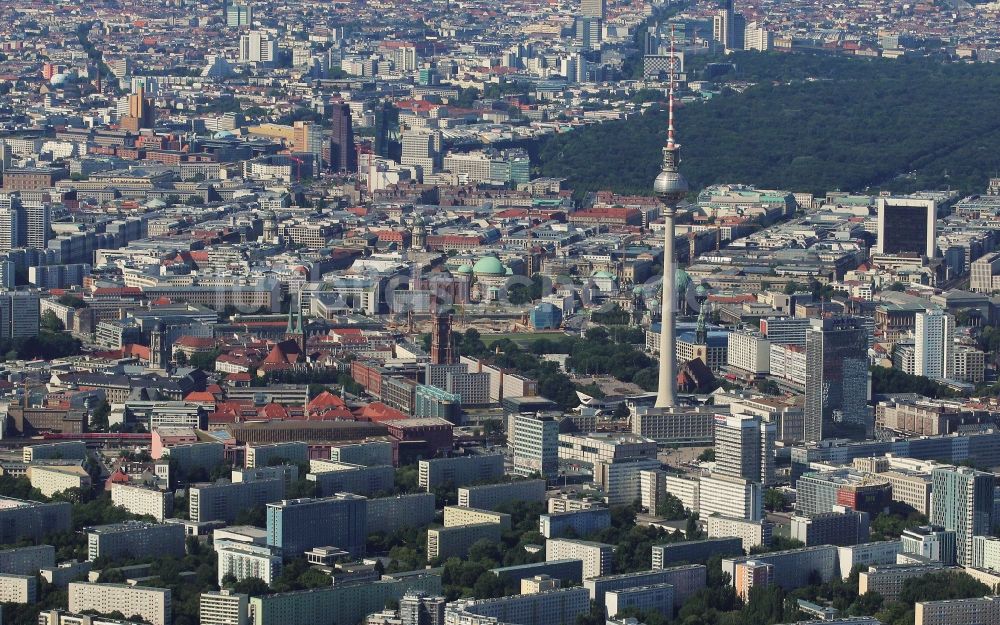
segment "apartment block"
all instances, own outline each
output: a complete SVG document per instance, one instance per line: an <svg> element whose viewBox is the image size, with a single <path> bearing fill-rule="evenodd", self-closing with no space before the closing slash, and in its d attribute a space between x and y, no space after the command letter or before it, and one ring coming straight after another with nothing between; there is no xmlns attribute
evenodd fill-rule
<svg viewBox="0 0 1000 625"><path fill-rule="evenodd" d="M445 625L493 625L499 623L516 623L520 625L570 625L576 622L576 617L589 611L590 602L588 592L581 588L565 588L532 594L524 594L491 599L454 601L447 605L445 615Z"/></svg>
<svg viewBox="0 0 1000 625"><path fill-rule="evenodd" d="M284 557L295 557L315 547L324 546L334 546L346 550L355 558L364 554L367 533L365 527L366 501L364 497L345 493L332 497L313 499L296 499L267 504L267 545L282 549Z"/></svg>
<svg viewBox="0 0 1000 625"><path fill-rule="evenodd" d="M611 521L610 511L605 508L593 508L586 510L545 514L539 516L539 531L545 538L559 538L571 530L577 536L586 536L610 527Z"/></svg>
<svg viewBox="0 0 1000 625"><path fill-rule="evenodd" d="M674 589L674 597L675 605L679 606L691 596L707 584L707 569L704 565L694 564L672 567L663 569L621 574L585 579L583 583L590 593L591 598L599 604L604 604L608 591L659 584L670 584Z"/></svg>
<svg viewBox="0 0 1000 625"><path fill-rule="evenodd" d="M72 505L68 502L39 503L39 502L0 497L0 543L9 544L24 540L39 541L51 533L71 531L71 521Z"/></svg>
<svg viewBox="0 0 1000 625"><path fill-rule="evenodd" d="M859 594L864 594L868 592L877 592L887 601L893 601L899 598L900 593L906 580L945 570L947 566L936 564L888 564L871 566L867 571L862 571L859 576Z"/></svg>
<svg viewBox="0 0 1000 625"><path fill-rule="evenodd" d="M709 538L737 537L741 539L743 550L748 553L753 548L759 546L770 546L773 532L773 523L766 520L751 521L739 518L722 516L711 516L705 519Z"/></svg>
<svg viewBox="0 0 1000 625"><path fill-rule="evenodd" d="M236 541L220 540L215 543L214 548L218 557L217 572L218 584L221 588L225 576L230 575L239 581L249 578L257 578L271 585L280 574L283 560L280 549L264 545L259 545Z"/></svg>
<svg viewBox="0 0 1000 625"><path fill-rule="evenodd" d="M136 515L145 515L153 517L156 521L161 522L170 517L173 511L173 493L169 491L163 491L151 488L126 484L113 484L111 490L112 503L123 508Z"/></svg>
<svg viewBox="0 0 1000 625"><path fill-rule="evenodd" d="M251 506L262 506L282 499L285 494L285 480L280 479L265 479L242 482L231 482L223 480L213 483L193 485L189 490L189 519L200 523L216 520L232 523L241 511Z"/></svg>
<svg viewBox="0 0 1000 625"><path fill-rule="evenodd" d="M443 560L453 557L463 557L467 555L470 548L477 542L484 540L499 542L503 531L500 524L487 522L428 529L427 538L427 555L428 561Z"/></svg>
<svg viewBox="0 0 1000 625"><path fill-rule="evenodd" d="M167 625L172 622L171 590L118 584L101 584L82 582L74 582L69 585L68 596L68 609L75 613L91 610L104 614L116 611L128 615L137 615L152 625Z"/></svg>
<svg viewBox="0 0 1000 625"><path fill-rule="evenodd" d="M42 579L56 587L63 588L67 587L70 582L85 579L92 568L92 563L88 561L81 561L71 560L51 566L44 566L39 569L39 574Z"/></svg>
<svg viewBox="0 0 1000 625"><path fill-rule="evenodd" d="M759 482L753 482L742 478L719 475L701 476L700 482L698 511L701 517L708 517L714 514L731 517L741 518L752 521L763 519L763 510L762 489Z"/></svg>
<svg viewBox="0 0 1000 625"><path fill-rule="evenodd" d="M515 501L536 502L544 503L545 499L546 481L541 479L495 484L458 488L458 505L463 506L490 510L507 503Z"/></svg>
<svg viewBox="0 0 1000 625"><path fill-rule="evenodd" d="M20 575L35 575L41 568L54 566L56 554L54 546L46 545L22 547L0 551L0 573Z"/></svg>
<svg viewBox="0 0 1000 625"><path fill-rule="evenodd" d="M828 581L839 574L839 568L837 546L822 545L754 555L722 559L722 570L736 580L736 565L751 560L773 565L774 575L772 582L787 590L807 585L814 570L823 582Z"/></svg>
<svg viewBox="0 0 1000 625"><path fill-rule="evenodd" d="M608 591L605 596L605 609L608 617L612 618L625 609L630 608L644 612L654 611L669 619L673 617L675 600L674 595L674 585L667 583L623 589Z"/></svg>
<svg viewBox="0 0 1000 625"><path fill-rule="evenodd" d="M363 495L372 495L378 493L391 491L394 484L395 473L392 465L370 466L358 465L319 460L311 460L310 465L311 472L305 478L317 484L320 496L328 496L342 492Z"/></svg>
<svg viewBox="0 0 1000 625"><path fill-rule="evenodd" d="M408 527L420 527L430 524L434 519L436 511L436 502L434 493L414 493L390 497L374 498L366 500L367 512L367 532L389 532Z"/></svg>
<svg viewBox="0 0 1000 625"><path fill-rule="evenodd" d="M790 537L808 546L821 545L835 545L839 546L852 545L864 542L868 540L870 523L868 513L849 510L844 510L809 516L796 515L791 517Z"/></svg>
<svg viewBox="0 0 1000 625"><path fill-rule="evenodd" d="M28 463L40 460L51 460L55 459L68 460L82 460L87 458L87 452L86 443L79 441L62 441L58 442L48 443L27 446L23 448L22 453L23 462Z"/></svg>
<svg viewBox="0 0 1000 625"><path fill-rule="evenodd" d="M509 530L511 526L511 515L492 511L460 506L446 506L443 510L443 522L445 527L450 527L486 523L494 523L499 525L504 530Z"/></svg>
<svg viewBox="0 0 1000 625"><path fill-rule="evenodd" d="M952 625L956 624L981 625L995 625L1000 624L1000 596L993 595L980 598L919 602L914 605L914 625Z"/></svg>
<svg viewBox="0 0 1000 625"><path fill-rule="evenodd" d="M838 547L838 558L841 577L846 580L855 566L869 567L873 565L891 564L897 562L897 557L902 549L902 543L897 540L866 543L855 545Z"/></svg>
<svg viewBox="0 0 1000 625"><path fill-rule="evenodd" d="M516 582L541 575L546 575L559 580L565 584L569 582L583 582L583 561L578 559L566 559L496 568L490 570L502 581L509 581Z"/></svg>
<svg viewBox="0 0 1000 625"><path fill-rule="evenodd" d="M44 466L32 465L27 468L27 476L33 487L38 489L44 496L51 496L57 493L71 489L82 489L89 488L91 484L91 478L82 466Z"/></svg>
<svg viewBox="0 0 1000 625"><path fill-rule="evenodd" d="M199 625L248 625L248 613L249 599L248 595L230 592L226 590L201 593L199 604Z"/></svg>
<svg viewBox="0 0 1000 625"><path fill-rule="evenodd" d="M146 558L153 556L182 558L185 553L185 530L182 524L160 524L132 521L127 521L123 523L91 527L86 529L88 538L88 559L92 561L102 558L113 560Z"/></svg>
<svg viewBox="0 0 1000 625"><path fill-rule="evenodd" d="M251 624L256 625L315 625L320 622L329 625L356 625L364 620L368 614L382 610L388 600L400 601L407 591L420 590L437 596L442 593L440 572L419 570L410 572L384 575L380 581L370 583L340 585L309 590L274 594L250 599Z"/></svg>
<svg viewBox="0 0 1000 625"><path fill-rule="evenodd" d="M605 576L612 572L614 564L614 547L608 544L588 541L567 539L547 539L545 546L547 563L556 560L577 559L583 561L583 579Z"/></svg>
<svg viewBox="0 0 1000 625"><path fill-rule="evenodd" d="M418 461L418 482L419 486L429 492L441 486L450 485L457 487L474 483L492 481L502 478L504 474L504 457L499 454L487 454L425 460Z"/></svg>
<svg viewBox="0 0 1000 625"><path fill-rule="evenodd" d="M309 461L307 444L303 442L287 442L258 445L248 445L246 450L245 463L245 468L263 467L283 462L294 463L305 463Z"/></svg>
<svg viewBox="0 0 1000 625"><path fill-rule="evenodd" d="M360 443L348 444L332 447L330 459L336 462L368 466L393 465L393 446L391 442L379 440L377 441L368 441Z"/></svg>
<svg viewBox="0 0 1000 625"><path fill-rule="evenodd" d="M0 574L0 603L19 603L32 604L37 601L37 593L38 579L33 575Z"/></svg>
<svg viewBox="0 0 1000 625"><path fill-rule="evenodd" d="M743 540L737 537L722 537L688 541L652 546L652 569L663 569L675 564L703 562L716 555L723 556L729 556L744 555Z"/></svg>

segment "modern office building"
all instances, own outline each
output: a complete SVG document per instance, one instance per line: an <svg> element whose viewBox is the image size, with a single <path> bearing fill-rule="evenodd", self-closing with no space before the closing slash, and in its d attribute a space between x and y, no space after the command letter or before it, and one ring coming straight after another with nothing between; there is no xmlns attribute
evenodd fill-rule
<svg viewBox="0 0 1000 625"><path fill-rule="evenodd" d="M552 479L558 475L558 465L559 425L554 417L531 413L517 414L512 420L513 430L510 434L509 439L513 460L513 469L515 473L527 476L536 473L547 479Z"/></svg>
<svg viewBox="0 0 1000 625"><path fill-rule="evenodd" d="M715 426L715 443L716 463L713 474L729 476L762 483L765 487L775 482L774 466L774 448L777 429L775 424L766 422L760 417L744 415L717 415Z"/></svg>
<svg viewBox="0 0 1000 625"><path fill-rule="evenodd" d="M936 201L931 199L905 198L888 198L879 198L877 203L878 237L874 253L881 255L898 255L911 254L932 258L936 257L937 215Z"/></svg>
<svg viewBox="0 0 1000 625"><path fill-rule="evenodd" d="M550 562L560 560L575 559L583 561L583 578L585 579L607 575L612 572L614 564L614 546L604 543L562 538L564 539L547 539L545 544L546 562Z"/></svg>
<svg viewBox="0 0 1000 625"><path fill-rule="evenodd" d="M199 625L248 625L248 612L249 598L247 594L233 593L227 590L205 592L200 595L199 606Z"/></svg>
<svg viewBox="0 0 1000 625"><path fill-rule="evenodd" d="M914 374L936 380L953 379L955 375L955 320L953 316L939 309L930 309L916 313L914 335Z"/></svg>
<svg viewBox="0 0 1000 625"><path fill-rule="evenodd" d="M171 591L166 589L118 584L104 584L81 582L69 583L68 596L68 608L71 612L78 613L91 610L101 614L116 612L131 616L138 616L152 625L169 625L172 621L172 612Z"/></svg>
<svg viewBox="0 0 1000 625"><path fill-rule="evenodd" d="M330 121L331 133L331 148L330 169L334 171L358 172L357 155L354 140L351 108L347 103L338 103L331 105Z"/></svg>
<svg viewBox="0 0 1000 625"><path fill-rule="evenodd" d="M796 511L803 516L814 516L835 511L838 506L845 506L855 510L867 512L873 517L886 510L892 501L890 483L878 474L872 475L855 471L851 469L839 469L831 471L811 472L803 475L796 481Z"/></svg>
<svg viewBox="0 0 1000 625"><path fill-rule="evenodd" d="M915 556L927 562L938 562L945 565L956 565L957 558L956 532L952 530L947 530L940 526L933 526L929 525L906 529L901 536L901 553ZM983 543L977 543L977 539L986 537L973 537L973 549L972 566L983 567L976 561L982 561L980 556L985 552L976 546Z"/></svg>
<svg viewBox="0 0 1000 625"><path fill-rule="evenodd" d="M226 25L229 27L246 27L252 25L253 17L252 7L244 4L233 3L227 5L225 9Z"/></svg>
<svg viewBox="0 0 1000 625"><path fill-rule="evenodd" d="M806 378L804 424L804 438L808 441L822 441L825 426L837 422L867 428L869 424L868 397L868 329L859 319L852 317L813 319L806 335Z"/></svg>
<svg viewBox="0 0 1000 625"><path fill-rule="evenodd" d="M478 482L485 482L500 479L504 474L504 457L500 454L485 454L427 460L421 460L418 464L418 482L419 486L429 492L441 486L450 485L457 487Z"/></svg>
<svg viewBox="0 0 1000 625"><path fill-rule="evenodd" d="M267 542L269 546L280 548L285 558L297 557L314 547L325 546L338 547L350 553L353 558L364 554L367 535L365 526L366 514L366 501L364 497L351 494L340 494L335 496L316 499L296 499L267 504Z"/></svg>
<svg viewBox="0 0 1000 625"><path fill-rule="evenodd" d="M175 523L161 524L132 521L127 521L122 523L86 528L88 543L88 560L94 561L100 558L107 558L111 560L136 559L151 557L169 557L182 558L185 553L185 529L183 525Z"/></svg>
<svg viewBox="0 0 1000 625"><path fill-rule="evenodd" d="M955 532L957 563L964 566L970 565L973 558L973 536L978 535L989 535L993 528L994 474L979 471L966 467L940 467L932 470L932 506L930 523Z"/></svg>

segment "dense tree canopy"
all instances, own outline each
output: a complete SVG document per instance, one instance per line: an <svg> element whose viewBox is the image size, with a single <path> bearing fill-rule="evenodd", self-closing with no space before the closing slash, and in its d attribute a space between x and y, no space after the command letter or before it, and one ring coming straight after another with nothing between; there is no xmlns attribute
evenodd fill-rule
<svg viewBox="0 0 1000 625"><path fill-rule="evenodd" d="M758 83L739 95L727 93L706 102L686 105L677 112L683 158L681 169L695 190L714 183L741 182L763 187L819 192L837 189L862 191L869 187L899 191L948 187L980 192L989 176L1000 166L1000 154L993 148L1000 139L1000 74L987 64L950 64L931 59L901 60L875 60L816 58L805 55L738 53L728 58L738 68L738 78ZM583 192L604 189L648 194L659 167L667 126L661 106L639 118L596 125L549 138L539 152L542 174L568 178L569 187ZM600 157L614 153L614 160Z"/></svg>

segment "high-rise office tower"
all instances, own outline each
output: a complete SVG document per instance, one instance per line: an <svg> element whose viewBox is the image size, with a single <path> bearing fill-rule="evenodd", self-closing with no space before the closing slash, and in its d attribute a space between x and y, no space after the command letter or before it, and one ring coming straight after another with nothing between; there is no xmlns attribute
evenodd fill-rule
<svg viewBox="0 0 1000 625"><path fill-rule="evenodd" d="M587 50L595 50L600 49L602 40L603 21L601 19L588 17L577 17L574 21L574 43L579 46Z"/></svg>
<svg viewBox="0 0 1000 625"><path fill-rule="evenodd" d="M867 426L868 422L867 396L868 392L868 329L860 319L851 316L812 320L806 335L806 378L804 420L804 436L806 441L822 441L825 424L839 422Z"/></svg>
<svg viewBox="0 0 1000 625"><path fill-rule="evenodd" d="M134 93L130 94L127 98L128 114L120 120L120 124L123 128L134 132L143 129L150 129L155 127L155 110L153 99L148 96L144 86L138 86Z"/></svg>
<svg viewBox="0 0 1000 625"><path fill-rule="evenodd" d="M914 373L935 380L954 378L954 346L955 320L953 316L939 309L931 309L916 314L914 336Z"/></svg>
<svg viewBox="0 0 1000 625"><path fill-rule="evenodd" d="M390 149L391 143L397 139L399 132L399 110L390 101L384 101L375 108L375 133L373 145L374 152L378 157L393 158Z"/></svg>
<svg viewBox="0 0 1000 625"><path fill-rule="evenodd" d="M774 483L774 461L777 430L775 423L764 422L760 417L740 415L717 415L715 425L715 441L716 463L714 471L717 474L742 478L749 481L759 482L765 486Z"/></svg>
<svg viewBox="0 0 1000 625"><path fill-rule="evenodd" d="M255 30L241 36L240 43L239 61L242 63L249 63L272 64L277 60L277 43L267 32Z"/></svg>
<svg viewBox="0 0 1000 625"><path fill-rule="evenodd" d="M713 17L713 39L723 44L726 51L741 50L745 49L745 33L747 25L745 16L740 13L736 13L734 9L733 0L725 0L723 8L719 9Z"/></svg>
<svg viewBox="0 0 1000 625"><path fill-rule="evenodd" d="M606 18L606 0L581 0L580 11L580 16L588 18L594 18L602 20Z"/></svg>
<svg viewBox="0 0 1000 625"><path fill-rule="evenodd" d="M284 557L299 557L306 551L318 546L336 546L349 552L353 558L364 554L366 538L366 497L350 494L341 494L336 496L317 499L296 499L267 504L267 545L282 548Z"/></svg>
<svg viewBox="0 0 1000 625"><path fill-rule="evenodd" d="M9 201L5 206L1 198L0 200L0 251L7 251L20 247L19 229L19 210L12 206Z"/></svg>
<svg viewBox="0 0 1000 625"><path fill-rule="evenodd" d="M409 129L402 133L402 145L401 164L405 166L412 166L417 167L420 176L432 174L440 167L442 147L442 136L440 131L432 131Z"/></svg>
<svg viewBox="0 0 1000 625"><path fill-rule="evenodd" d="M544 478L552 478L558 474L558 441L559 429L558 422L552 417L533 414L519 414L514 417L509 438L513 457L514 472L523 475L530 475L537 472Z"/></svg>
<svg viewBox="0 0 1000 625"><path fill-rule="evenodd" d="M233 3L226 6L225 13L226 23L228 27L246 27L251 25L253 16L251 7L244 4Z"/></svg>
<svg viewBox="0 0 1000 625"><path fill-rule="evenodd" d="M932 470L932 501L930 523L955 532L956 540L957 561L959 565L966 566L971 565L973 552L973 536L989 534L993 528L994 475L967 467L940 467Z"/></svg>
<svg viewBox="0 0 1000 625"><path fill-rule="evenodd" d="M458 360L454 350L452 332L452 315L447 313L438 313L433 320L431 340L431 352L430 356L432 364L453 364Z"/></svg>
<svg viewBox="0 0 1000 625"><path fill-rule="evenodd" d="M932 258L936 256L936 230L937 208L935 200L902 197L904 198L879 198L877 204L877 216L878 237L875 250L876 254L915 254Z"/></svg>
<svg viewBox="0 0 1000 625"><path fill-rule="evenodd" d="M51 232L51 205L44 201L30 201L26 204L22 203L18 218L18 226L21 234L20 243L26 247L36 249L44 249L49 241Z"/></svg>
<svg viewBox="0 0 1000 625"><path fill-rule="evenodd" d="M676 335L675 311L677 297L675 279L675 220L677 204L685 197L689 189L687 181L678 169L680 145L675 142L674 113L674 81L672 73L669 88L668 130L667 142L663 150L663 160L661 170L654 182L654 191L663 203L664 227L664 251L663 255L660 354L657 398L655 404L656 408L674 407L676 400ZM674 52L674 37L671 33L671 56Z"/></svg>
<svg viewBox="0 0 1000 625"><path fill-rule="evenodd" d="M40 309L39 291L34 290L9 290L0 292L0 339L30 338L39 334Z"/></svg>
<svg viewBox="0 0 1000 625"><path fill-rule="evenodd" d="M357 155L355 150L351 110L348 104L344 103L331 105L331 112L330 123L332 131L331 142L331 157L330 168L335 171L342 171L357 172Z"/></svg>

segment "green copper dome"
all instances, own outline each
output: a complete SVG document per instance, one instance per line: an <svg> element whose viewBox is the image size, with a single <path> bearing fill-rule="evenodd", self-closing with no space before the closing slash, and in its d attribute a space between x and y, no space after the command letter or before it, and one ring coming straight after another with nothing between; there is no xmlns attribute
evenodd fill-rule
<svg viewBox="0 0 1000 625"><path fill-rule="evenodd" d="M473 269L471 265L463 264L458 267L455 271L460 274L469 274L473 273Z"/></svg>
<svg viewBox="0 0 1000 625"><path fill-rule="evenodd" d="M478 275L489 275L500 276L506 274L506 270L502 263L494 256L486 256L476 262L473 268L473 272Z"/></svg>

